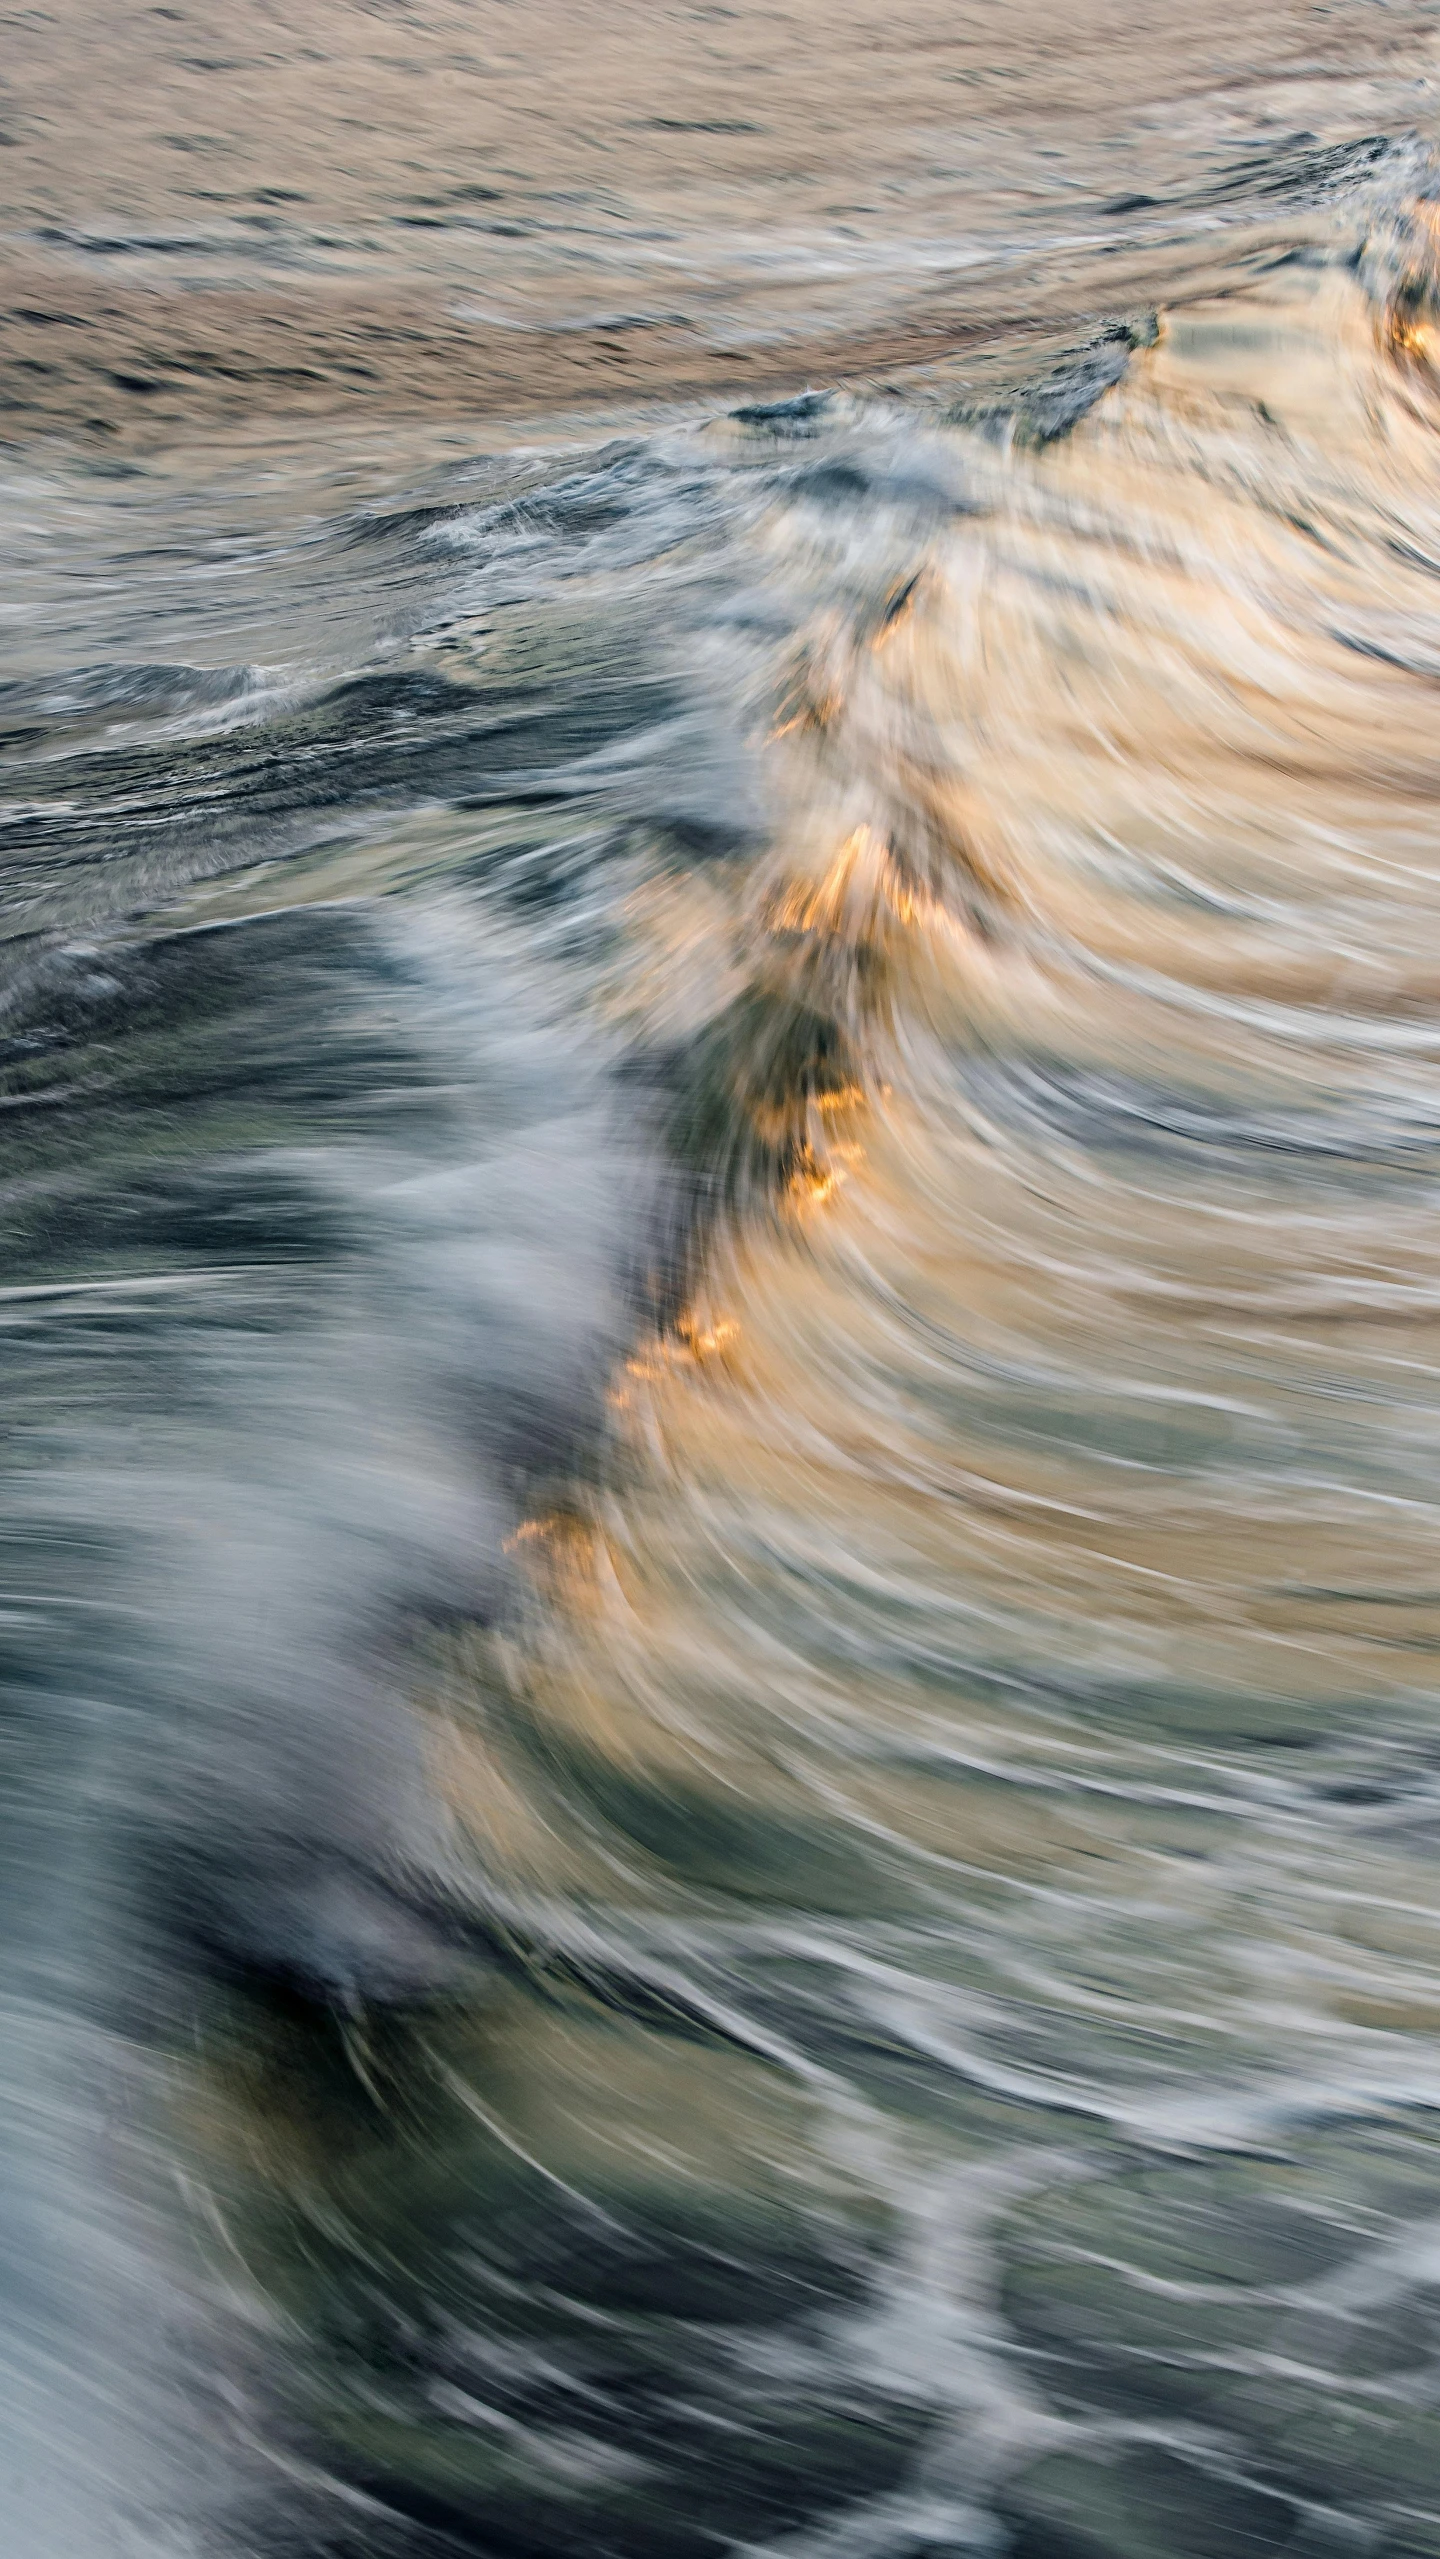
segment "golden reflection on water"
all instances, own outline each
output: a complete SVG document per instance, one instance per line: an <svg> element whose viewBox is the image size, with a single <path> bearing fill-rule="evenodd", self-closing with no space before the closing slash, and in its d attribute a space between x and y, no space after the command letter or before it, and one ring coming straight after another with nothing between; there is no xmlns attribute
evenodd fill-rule
<svg viewBox="0 0 1440 2559"><path fill-rule="evenodd" d="M1218 1987L1214 1873L1156 1847L1135 1796L1185 1760L1201 1795L1255 1748L1301 1737L1400 1747L1434 1663L1435 1248L1425 1188L1384 1170L1385 1144L1433 1121L1433 1008L1440 982L1434 823L1440 490L1432 418L1396 392L1396 342L1351 274L1296 270L1244 304L1186 313L1067 444L1045 455L976 455L989 511L937 539L899 614L850 652L821 724L783 723L772 748L786 820L763 877L696 909L699 974L825 1005L843 1022L855 1071L808 1098L778 1218L756 1207L712 1237L704 1303L630 1361L612 1399L617 1444L578 1614L547 1568L547 1609L519 1671L539 1719L644 1768L862 1836L964 1895L978 1870L1021 1890L1178 1897L1162 1925L1213 2029L1257 2060L1259 2013ZM1278 1853L1259 1893L1281 1938L1296 1924Z"/></svg>

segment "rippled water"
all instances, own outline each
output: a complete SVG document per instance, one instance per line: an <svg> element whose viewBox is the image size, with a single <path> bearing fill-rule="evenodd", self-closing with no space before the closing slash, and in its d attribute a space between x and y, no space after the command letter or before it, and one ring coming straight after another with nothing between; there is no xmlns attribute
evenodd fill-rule
<svg viewBox="0 0 1440 2559"><path fill-rule="evenodd" d="M1117 330L1006 416L832 394L454 462L383 485L65 481L14 465L10 586L28 665L2 688L5 874L6 1933L4 2454L25 2559L94 2552L484 2552L502 2558L1149 2559L1440 2553L1436 1627L1440 422L1434 216L1368 160L1322 236L1247 292Z"/></svg>

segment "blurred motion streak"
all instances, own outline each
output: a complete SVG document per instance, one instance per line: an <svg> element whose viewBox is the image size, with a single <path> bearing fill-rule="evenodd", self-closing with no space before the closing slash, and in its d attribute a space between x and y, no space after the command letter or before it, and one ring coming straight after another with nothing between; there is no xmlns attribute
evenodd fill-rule
<svg viewBox="0 0 1440 2559"><path fill-rule="evenodd" d="M492 0L114 11L64 1L7 20L0 380L0 1063L4 2020L0 2059L0 2544L19 2559L1280 2559L1440 2559L1440 1227L1440 165L1432 156L1433 16L1420 8L1003 10L502 9Z"/></svg>

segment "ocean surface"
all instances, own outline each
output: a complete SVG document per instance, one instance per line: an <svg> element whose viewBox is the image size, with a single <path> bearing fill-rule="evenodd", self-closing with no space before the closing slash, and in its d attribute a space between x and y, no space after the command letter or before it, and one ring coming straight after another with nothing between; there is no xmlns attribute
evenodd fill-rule
<svg viewBox="0 0 1440 2559"><path fill-rule="evenodd" d="M955 309L981 294L963 366L914 314L893 224L819 276L814 238L755 236L705 197L677 289L773 341L804 387L748 398L663 378L479 413L273 416L138 437L85 414L0 451L0 1742L0 2540L24 2559L1440 2559L1440 186L1426 45L1299 121L1182 89L1150 131L1152 186L1065 226L1078 134L1035 81L1004 154L965 162L977 230L924 232ZM570 248L485 237L443 249L489 329L582 287ZM826 369L804 332L819 310L865 357ZM1384 10L1332 13L1357 59L1369 39ZM184 277L145 322L178 344ZM625 310L646 262L618 232Z"/></svg>

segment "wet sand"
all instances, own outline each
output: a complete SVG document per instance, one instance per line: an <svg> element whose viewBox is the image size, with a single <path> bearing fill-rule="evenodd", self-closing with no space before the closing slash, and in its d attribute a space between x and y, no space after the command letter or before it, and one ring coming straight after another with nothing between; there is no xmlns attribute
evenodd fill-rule
<svg viewBox="0 0 1440 2559"><path fill-rule="evenodd" d="M1426 6L1183 10L1145 0L1069 13L1044 0L990 8L802 6L504 5L504 0L315 0L301 13L251 0L153 7L62 0L50 9L6 12L1 77L0 436L15 444L46 432L153 445L270 420L515 416L656 398L701 398L936 368L978 388L1116 311L1245 278L1295 236L1336 152L1371 135L1432 131L1435 16Z"/></svg>

